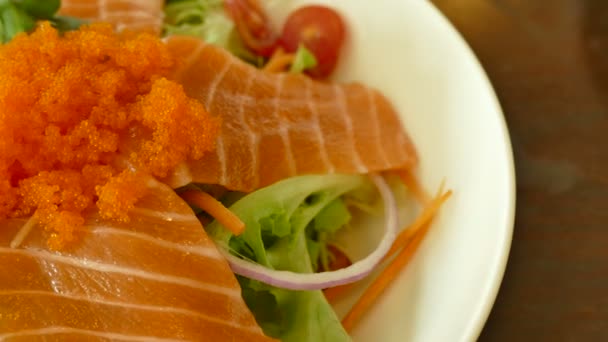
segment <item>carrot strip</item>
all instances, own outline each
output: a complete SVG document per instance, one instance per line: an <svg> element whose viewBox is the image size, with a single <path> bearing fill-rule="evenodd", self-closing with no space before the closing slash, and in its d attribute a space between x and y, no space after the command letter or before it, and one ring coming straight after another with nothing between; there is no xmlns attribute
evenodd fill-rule
<svg viewBox="0 0 608 342"><path fill-rule="evenodd" d="M430 202L430 197L429 195L418 181L413 175L410 171L404 169L395 171L402 181L406 186L412 193L417 200L421 203L425 205Z"/></svg>
<svg viewBox="0 0 608 342"><path fill-rule="evenodd" d="M374 302L407 264L417 249L428 230L428 225L424 225L415 235L411 243L404 249L397 256L371 285L366 290L342 321L342 325L346 331L351 331L353 327Z"/></svg>
<svg viewBox="0 0 608 342"><path fill-rule="evenodd" d="M329 302L333 302L338 298L343 296L347 291L351 289L354 283L349 283L347 284L341 285L329 288L323 289L323 293L325 297Z"/></svg>
<svg viewBox="0 0 608 342"><path fill-rule="evenodd" d="M387 267L373 283L368 288L342 321L343 328L348 331L352 330L354 325L373 303L376 299L394 279L407 264L417 249L428 230L428 225L426 225L417 232L412 241L407 247L401 251L398 255Z"/></svg>
<svg viewBox="0 0 608 342"><path fill-rule="evenodd" d="M284 71L287 67L293 63L295 56L294 54L289 54L284 52L283 48L278 48L272 55L267 63L263 68L264 71L273 72L279 72Z"/></svg>
<svg viewBox="0 0 608 342"><path fill-rule="evenodd" d="M431 220L425 217L433 217L437 209L453 192L449 191L438 197L426 208L436 208L432 210L425 210L428 214L420 216L414 224L421 222L411 233L400 235L411 238L402 238L399 245L394 244L391 250L394 254L403 245L406 245L366 290L344 318L342 324L346 331L350 331L363 315L394 279L407 265L418 248L428 231L430 226Z"/></svg>
<svg viewBox="0 0 608 342"><path fill-rule="evenodd" d="M442 194L443 190L443 184L439 190L436 196L426 204L426 206L417 218L407 227L402 230L393 243L383 260L384 261L388 260L400 250L407 247L418 231L430 223L441 206L451 195L451 191ZM346 284L322 290L325 296L328 301L331 302L344 295L344 293L351 289L352 284ZM409 175L406 176L409 177L413 184L418 184L414 178ZM422 191L418 193L424 193Z"/></svg>
<svg viewBox="0 0 608 342"><path fill-rule="evenodd" d="M452 192L446 192L446 193L433 199L429 204L410 226L403 229L394 242L389 251L383 259L385 262L400 250L409 246L412 239L419 231L430 223L440 206L448 199ZM326 298L326 299L331 302L344 295L344 293L351 289L353 284L346 284L322 290Z"/></svg>
<svg viewBox="0 0 608 342"><path fill-rule="evenodd" d="M235 235L239 235L245 230L245 224L231 211L209 194L208 193L196 190L189 190L180 194L183 199L205 211Z"/></svg>
<svg viewBox="0 0 608 342"><path fill-rule="evenodd" d="M431 222L436 213L444 202L451 196L452 192L450 191L446 192L442 195L438 195L443 191L441 189L437 196L431 200L414 222L400 232L384 259L385 260L391 257L400 249L405 247L415 234L420 229L425 225Z"/></svg>

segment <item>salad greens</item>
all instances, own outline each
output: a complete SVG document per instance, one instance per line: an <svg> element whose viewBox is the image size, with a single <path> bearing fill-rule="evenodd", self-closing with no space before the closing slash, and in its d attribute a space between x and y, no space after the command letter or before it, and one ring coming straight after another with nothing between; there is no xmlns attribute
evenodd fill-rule
<svg viewBox="0 0 608 342"><path fill-rule="evenodd" d="M165 14L165 19L163 27L163 35L186 35L198 37L206 42L220 46L242 59L257 66L262 66L265 62L265 58L254 54L245 47L240 38L233 21L226 13L223 0L167 0L164 10ZM0 42L5 43L9 41L18 33L32 31L37 20L48 20L61 32L77 29L87 21L76 18L56 15L61 5L61 0L0 0ZM315 57L305 46L300 46L296 52L294 62L289 70L293 73L300 73L306 70L314 68L318 63Z"/></svg>
<svg viewBox="0 0 608 342"><path fill-rule="evenodd" d="M184 35L193 36L201 39L208 43L223 47L238 57L246 61L256 65L261 66L263 62L263 58L252 53L244 46L235 27L234 22L228 16L224 10L224 0L168 0L164 8L165 16L163 28L163 36L174 35Z"/></svg>
<svg viewBox="0 0 608 342"><path fill-rule="evenodd" d="M350 223L351 215L346 203L358 203L364 205L370 201L373 187L370 181L363 175L323 175L319 176L301 176L287 179L249 194L228 193L223 200L230 205L230 210L240 217L248 228L241 236L234 236L216 222L212 222L207 228L209 234L218 244L236 255L276 270L286 270L299 273L312 273L318 270L328 270L332 256L327 245L336 231ZM343 326L321 291L296 291L277 288L252 279L237 276L241 285L243 298L266 334L288 342L311 341L351 341ZM241 41L234 23L225 13L223 0L166 0L163 35L190 35L224 48L243 60L261 66L265 59L250 52ZM32 31L37 20L49 20L60 32L76 29L86 21L80 19L55 15L60 7L60 0L0 0L0 42L8 42L18 33ZM300 73L317 65L316 57L304 46L300 44L290 69L294 73Z"/></svg>
<svg viewBox="0 0 608 342"><path fill-rule="evenodd" d="M55 15L60 7L60 0L0 0L0 40L3 44L9 41L16 35L22 32L28 32L34 28L37 20L48 20L61 32L76 29L86 21L75 18Z"/></svg>
<svg viewBox="0 0 608 342"><path fill-rule="evenodd" d="M16 6L11 2L5 0L0 2L0 33L3 43L10 41L15 35L21 32L28 31L34 28L35 22L34 18L29 15L22 9Z"/></svg>
<svg viewBox="0 0 608 342"><path fill-rule="evenodd" d="M59 10L61 1L59 0L47 0L43 1L37 0L13 0L12 3L29 14L37 18L44 19L51 19L58 10Z"/></svg>
<svg viewBox="0 0 608 342"><path fill-rule="evenodd" d="M168 0L165 9L165 14L164 35L188 35L198 37L209 43L225 46L229 45L234 27L234 23L223 13L223 0Z"/></svg>
<svg viewBox="0 0 608 342"><path fill-rule="evenodd" d="M374 192L360 189L372 189L372 184L364 175L311 175L289 178L245 196L229 207L248 227L242 235L234 236L217 222L211 223L207 228L209 234L219 245L235 254L270 268L301 273L316 272L318 256L325 255L325 265L328 259L327 241L335 231L347 224L351 217L343 199L351 194L361 197L362 193L370 194ZM290 342L307 341L350 341L333 309L320 291L295 291L278 288L253 280L238 276L242 289L243 297L260 325L268 335Z"/></svg>
<svg viewBox="0 0 608 342"><path fill-rule="evenodd" d="M300 73L308 69L311 69L317 66L317 60L313 54L304 45L300 44L296 52L295 57L290 69L290 72L295 73Z"/></svg>
<svg viewBox="0 0 608 342"><path fill-rule="evenodd" d="M259 67L263 66L266 59L248 50L241 40L233 20L229 17L224 9L224 0L168 0L164 9L165 17L163 28L163 36L174 35L185 35L197 37L208 43L223 47L234 55L246 61ZM296 51L294 61L289 69L291 73L301 73L306 70L313 69L318 63L313 53L301 44Z"/></svg>

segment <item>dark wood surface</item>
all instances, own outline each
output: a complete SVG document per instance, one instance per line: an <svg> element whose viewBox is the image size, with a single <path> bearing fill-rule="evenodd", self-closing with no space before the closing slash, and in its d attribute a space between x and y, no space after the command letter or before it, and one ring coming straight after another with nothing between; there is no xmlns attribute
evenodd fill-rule
<svg viewBox="0 0 608 342"><path fill-rule="evenodd" d="M504 111L512 139L517 173L517 212L512 248L503 283L488 321L480 337L480 341L608 341L608 0L433 0L435 4L464 36L482 63L494 86Z"/></svg>

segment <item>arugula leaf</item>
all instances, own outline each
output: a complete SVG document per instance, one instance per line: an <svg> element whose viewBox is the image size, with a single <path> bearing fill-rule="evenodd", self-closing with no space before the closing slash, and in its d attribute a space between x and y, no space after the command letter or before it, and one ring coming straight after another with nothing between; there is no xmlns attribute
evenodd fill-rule
<svg viewBox="0 0 608 342"><path fill-rule="evenodd" d="M236 238L216 221L207 226L208 233L217 243L235 254L252 260L270 268L301 273L311 273L315 271L319 255L328 254L326 246L328 237L350 220L350 214L343 201L343 197L356 190L371 186L366 177L359 175L312 175L289 178L244 196L229 208L248 226L244 233ZM338 318L321 291L294 291L278 288L239 276L244 298L259 323L267 334L287 342L312 341L350 341L348 334L344 331Z"/></svg>

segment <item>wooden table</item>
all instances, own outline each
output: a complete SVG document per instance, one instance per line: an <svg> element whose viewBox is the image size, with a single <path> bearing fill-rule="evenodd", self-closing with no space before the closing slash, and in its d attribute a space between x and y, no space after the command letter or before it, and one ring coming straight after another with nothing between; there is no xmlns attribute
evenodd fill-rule
<svg viewBox="0 0 608 342"><path fill-rule="evenodd" d="M493 83L506 116L513 144L517 176L517 212L512 248L504 280L490 317L480 337L480 341L608 341L608 0L434 0L435 5L445 14L463 35L478 56Z"/></svg>

